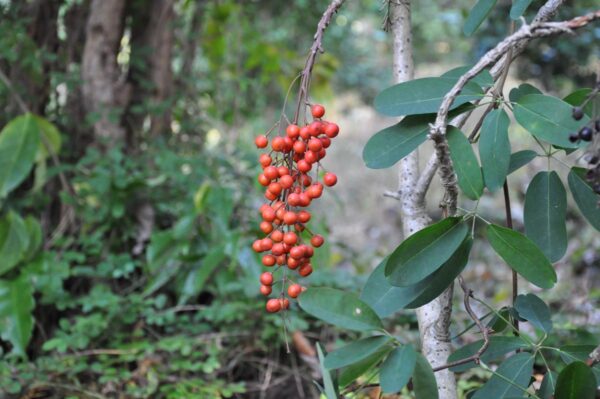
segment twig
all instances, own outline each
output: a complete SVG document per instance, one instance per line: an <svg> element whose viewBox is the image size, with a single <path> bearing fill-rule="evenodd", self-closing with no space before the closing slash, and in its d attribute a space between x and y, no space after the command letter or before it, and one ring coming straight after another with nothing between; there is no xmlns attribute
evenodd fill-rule
<svg viewBox="0 0 600 399"><path fill-rule="evenodd" d="M506 225L509 229L513 229L512 213L511 209L510 198L510 194L507 180L505 180L503 188L504 196ZM511 269L512 289L512 305L514 306L515 301L518 294L518 281L517 274L515 270ZM515 332L515 335L518 335L519 327L519 323L517 318L513 318L513 324Z"/></svg>
<svg viewBox="0 0 600 399"><path fill-rule="evenodd" d="M445 96L440 107L434 124L431 124L429 136L434 142L435 150L440 164L439 173L446 191L441 205L447 208L450 215L455 215L458 194L457 179L449 153L448 145L446 139L446 127L450 108L467 83L487 67L495 62L510 51L510 49L520 44L525 45L535 38L539 38L566 33L570 33L574 30L585 26L596 19L600 19L600 10L568 20L559 22L544 22L528 25L524 23L514 34L508 36L489 51L466 73L460 77L455 85Z"/></svg>
<svg viewBox="0 0 600 399"><path fill-rule="evenodd" d="M597 364L600 363L600 345L599 345L590 353L588 359L586 360L586 364L590 367L592 367Z"/></svg>
<svg viewBox="0 0 600 399"><path fill-rule="evenodd" d="M435 372L471 362L475 362L475 364L479 364L481 356L482 356L489 346L490 342L490 338L489 337L490 331L482 322L475 313L471 307L470 300L473 296L472 290L467 287L461 275L457 278L464 293L464 305L466 311L482 333L484 341L482 345L476 353L469 357L452 362L450 362L444 365L433 368L434 373Z"/></svg>
<svg viewBox="0 0 600 399"><path fill-rule="evenodd" d="M322 44L323 35L333 16L345 1L346 0L333 0L329 5L318 23L317 30L314 36L314 40L312 45L304 68L301 74L301 80L299 90L297 106L293 121L295 125L298 121L302 107L306 105L312 72L318 53L324 52Z"/></svg>

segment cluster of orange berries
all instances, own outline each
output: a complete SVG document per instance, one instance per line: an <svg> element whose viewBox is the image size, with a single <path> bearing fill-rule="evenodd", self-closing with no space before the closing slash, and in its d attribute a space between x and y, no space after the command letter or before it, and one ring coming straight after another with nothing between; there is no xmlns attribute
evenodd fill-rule
<svg viewBox="0 0 600 399"><path fill-rule="evenodd" d="M326 155L326 149L331 145L331 139L339 134L339 125L321 119L326 112L323 106L316 104L310 108L314 121L302 127L295 124L287 125L285 136L277 136L271 139L271 152L260 155L259 160L263 170L258 177L259 183L266 188L265 198L271 202L263 204L259 210L262 217L260 229L267 237L255 240L252 246L253 250L262 254L262 264L267 267L285 268L296 271L302 277L309 276L313 270L310 260L314 253L314 249L323 245L324 239L321 235L313 234L305 225L311 218L311 212L298 208L306 208L311 204L312 200L321 197L324 186L334 186L338 180L334 173L325 173L322 179L323 183L318 182L320 162ZM284 271L281 293L278 298L270 298L266 304L266 310L271 313L288 309L290 303L285 294L285 287L287 283L287 296L296 299L305 288L287 278ZM273 272L263 272L260 277L260 292L267 297L272 293L274 282ZM257 148L268 148L269 140L265 134L255 138ZM306 235L310 235L309 244L304 243L302 235ZM314 177L310 176L310 171L314 171Z"/></svg>

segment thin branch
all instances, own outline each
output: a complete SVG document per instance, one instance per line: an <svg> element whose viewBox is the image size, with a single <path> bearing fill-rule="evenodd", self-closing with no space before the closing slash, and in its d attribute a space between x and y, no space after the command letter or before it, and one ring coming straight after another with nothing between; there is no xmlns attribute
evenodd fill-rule
<svg viewBox="0 0 600 399"><path fill-rule="evenodd" d="M490 329L484 325L480 318L476 315L471 306L470 300L473 296L473 291L467 287L461 275L457 278L464 294L464 305L466 311L482 333L484 341L482 345L476 353L471 356L433 368L434 373L435 372L453 367L471 362L475 362L475 364L479 364L481 357L489 346L490 342L489 333L490 335Z"/></svg>
<svg viewBox="0 0 600 399"><path fill-rule="evenodd" d="M460 77L452 89L446 94L438 111L435 123L430 125L429 137L434 141L435 150L440 164L439 173L446 191L441 205L448 210L449 215L454 215L456 211L458 192L457 179L449 153L449 149L446 139L446 128L448 120L448 113L455 100L469 81L486 68L496 62L512 48L520 44L525 45L535 38L546 37L566 33L573 33L573 30L586 26L591 22L600 18L600 10L565 21L557 22L545 22L528 25L524 23L515 33L507 37L489 51L466 73Z"/></svg>
<svg viewBox="0 0 600 399"><path fill-rule="evenodd" d="M588 359L586 360L586 364L590 367L592 367L597 364L600 363L600 345L599 345L590 353Z"/></svg>
<svg viewBox="0 0 600 399"><path fill-rule="evenodd" d="M327 8L320 20L318 24L313 43L310 50L305 66L302 72L297 106L293 121L296 125L298 121L302 107L306 105L312 72L318 53L323 53L322 41L324 32L331 20L333 16L346 0L333 0Z"/></svg>
<svg viewBox="0 0 600 399"><path fill-rule="evenodd" d="M511 207L510 200L510 193L508 185L508 180L505 180L503 188L505 207L505 211L506 225L509 229L513 229L513 224ZM518 278L517 274L515 270L511 269L512 291L512 303L513 308L518 294ZM517 318L513 318L514 333L517 335L519 334L519 323Z"/></svg>

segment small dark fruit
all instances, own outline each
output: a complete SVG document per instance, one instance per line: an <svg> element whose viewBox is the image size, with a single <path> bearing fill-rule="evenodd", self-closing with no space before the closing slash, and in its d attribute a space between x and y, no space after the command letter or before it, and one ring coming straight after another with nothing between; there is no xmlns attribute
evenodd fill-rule
<svg viewBox="0 0 600 399"><path fill-rule="evenodd" d="M572 133L570 134L569 135L569 141L573 143L579 141L579 135L576 133Z"/></svg>
<svg viewBox="0 0 600 399"><path fill-rule="evenodd" d="M581 107L574 107L572 110L572 115L573 119L577 120L581 120L582 119L584 115L583 110Z"/></svg>
<svg viewBox="0 0 600 399"><path fill-rule="evenodd" d="M583 127L579 132L579 138L584 141L588 142L592 140L593 134L593 133L592 129L586 126L587 127Z"/></svg>

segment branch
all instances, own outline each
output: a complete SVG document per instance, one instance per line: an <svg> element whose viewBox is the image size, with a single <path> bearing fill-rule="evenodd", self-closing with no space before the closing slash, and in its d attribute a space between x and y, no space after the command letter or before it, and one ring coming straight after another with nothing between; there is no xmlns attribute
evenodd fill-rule
<svg viewBox="0 0 600 399"><path fill-rule="evenodd" d="M489 346L490 342L489 335L490 331L482 322L474 312L470 304L470 299L473 295L473 291L467 287L461 275L457 278L464 293L464 303L465 309L469 315L481 332L483 336L484 342L478 351L471 356L433 368L434 373L435 372L453 367L471 362L479 364L481 356L482 356Z"/></svg>
<svg viewBox="0 0 600 399"><path fill-rule="evenodd" d="M573 30L586 26L591 22L600 18L600 9L592 13L561 22L543 22L530 25L524 23L518 31L504 39L482 57L468 72L461 76L455 85L445 96L439 109L435 123L430 126L429 136L434 142L435 150L440 166L439 171L445 191L442 207L446 208L449 215L454 215L456 211L458 192L457 179L449 153L448 145L445 137L449 109L466 84L485 68L496 62L513 48L519 45L526 46L532 39L567 33L573 33Z"/></svg>
<svg viewBox="0 0 600 399"><path fill-rule="evenodd" d="M323 53L324 51L322 44L323 35L333 16L346 0L333 0L327 8L320 20L318 24L313 43L310 50L305 66L301 74L301 79L297 106L293 122L295 125L298 121L302 107L306 102L309 90L311 75L318 53Z"/></svg>
<svg viewBox="0 0 600 399"><path fill-rule="evenodd" d="M590 353L586 363L589 367L592 367L597 364L600 363L600 345L599 345Z"/></svg>

